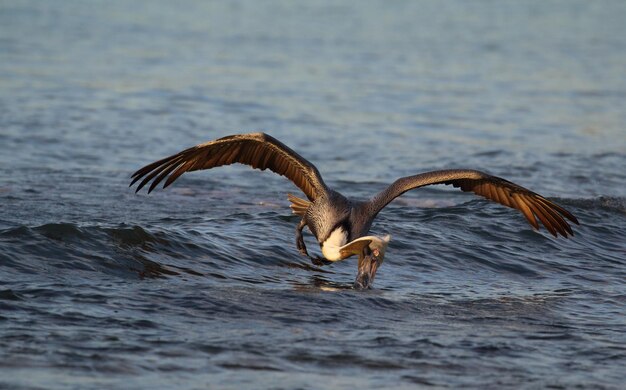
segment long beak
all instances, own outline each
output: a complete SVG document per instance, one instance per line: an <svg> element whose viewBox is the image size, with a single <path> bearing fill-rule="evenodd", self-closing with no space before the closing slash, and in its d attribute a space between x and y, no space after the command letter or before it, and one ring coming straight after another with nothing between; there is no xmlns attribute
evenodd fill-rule
<svg viewBox="0 0 626 390"><path fill-rule="evenodd" d="M368 255L363 255L365 256L360 256L358 266L358 271L354 285L354 289L366 289L370 288L373 282L378 268L380 264L379 262L374 260L372 256Z"/></svg>

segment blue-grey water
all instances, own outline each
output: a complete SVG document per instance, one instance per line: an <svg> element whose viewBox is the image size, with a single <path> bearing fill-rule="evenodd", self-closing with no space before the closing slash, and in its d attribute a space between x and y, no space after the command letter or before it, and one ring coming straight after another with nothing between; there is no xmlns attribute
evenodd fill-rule
<svg viewBox="0 0 626 390"><path fill-rule="evenodd" d="M0 389L187 388L362 389L373 388L622 388L626 380L626 3L622 1L395 1L340 2L236 1L0 1ZM397 178L427 170L459 167L483 170L524 185L563 205L581 220L572 239L554 239L544 230L535 233L520 213L447 187L429 187L405 194L381 213L371 232L393 236L372 291L353 291L355 259L317 269L295 249L294 229L299 219L291 215L285 194L299 190L281 176L237 166L185 174L169 189L135 195L128 187L130 174L143 165L193 145L233 133L267 131L316 164L328 184L346 195L364 199ZM320 253L310 234L305 235L310 251Z"/></svg>

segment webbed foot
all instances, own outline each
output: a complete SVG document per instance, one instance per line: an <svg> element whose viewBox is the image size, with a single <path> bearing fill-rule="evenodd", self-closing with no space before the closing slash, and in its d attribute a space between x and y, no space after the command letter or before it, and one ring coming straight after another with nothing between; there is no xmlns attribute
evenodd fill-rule
<svg viewBox="0 0 626 390"><path fill-rule="evenodd" d="M332 262L321 257L317 256L318 257L310 257L313 265L320 267L322 266L331 264Z"/></svg>

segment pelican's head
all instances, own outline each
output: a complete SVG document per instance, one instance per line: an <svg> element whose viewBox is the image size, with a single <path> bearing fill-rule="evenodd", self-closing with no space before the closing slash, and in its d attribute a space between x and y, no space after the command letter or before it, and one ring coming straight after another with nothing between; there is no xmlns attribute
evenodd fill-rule
<svg viewBox="0 0 626 390"><path fill-rule="evenodd" d="M354 289L366 289L371 287L378 268L383 263L386 249L391 237L388 235L382 238L375 236L367 236L361 237L347 244L340 249L343 255L358 255L358 271L354 285Z"/></svg>

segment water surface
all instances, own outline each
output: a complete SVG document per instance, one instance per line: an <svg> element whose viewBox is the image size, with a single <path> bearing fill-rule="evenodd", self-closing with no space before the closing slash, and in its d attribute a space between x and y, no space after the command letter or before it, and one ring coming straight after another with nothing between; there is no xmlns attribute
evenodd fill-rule
<svg viewBox="0 0 626 390"><path fill-rule="evenodd" d="M626 40L624 3L571 1L494 3L489 1L316 3L266 2L55 2L3 1L0 10L0 387L37 389L140 388L399 388L432 387L620 388L625 381L626 349L626 129ZM299 191L284 178L238 166L185 175L168 190L136 195L128 187L130 173L145 164L195 144L236 132L268 131L316 164L329 185L348 196L367 198L397 178L426 170L460 167L480 169L522 184L563 205L582 221L571 240L556 239L527 225L521 214L455 190L434 187L408 193L381 213L371 232L393 235L386 259L370 292L351 290L357 267L353 260L322 268L314 267L295 249L294 228L298 221L289 211L286 193ZM310 251L318 251L313 238L305 236Z"/></svg>

